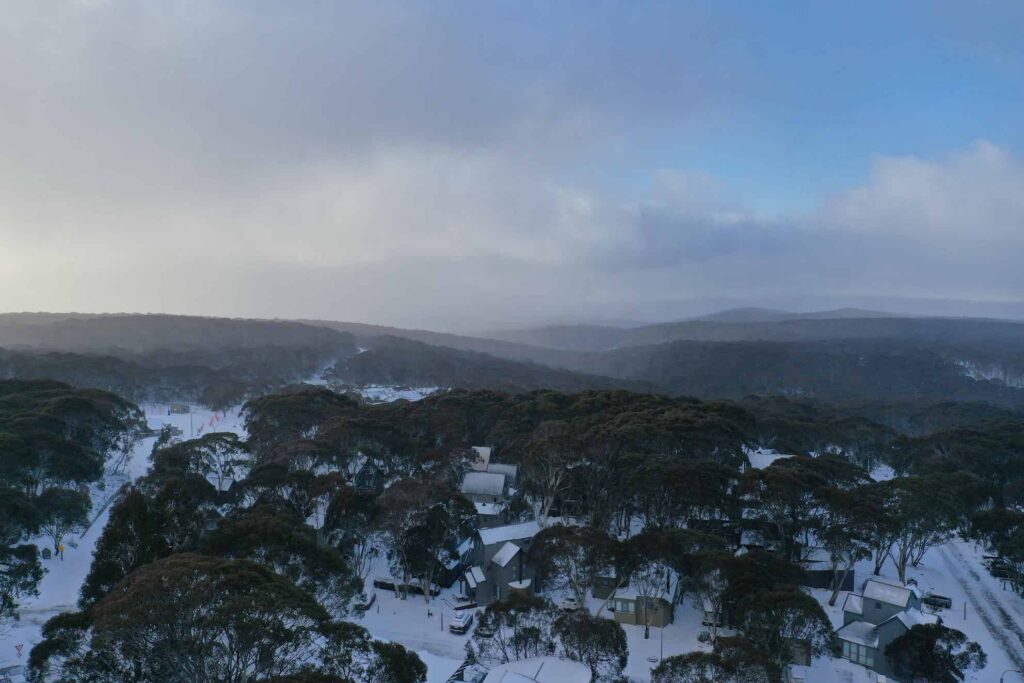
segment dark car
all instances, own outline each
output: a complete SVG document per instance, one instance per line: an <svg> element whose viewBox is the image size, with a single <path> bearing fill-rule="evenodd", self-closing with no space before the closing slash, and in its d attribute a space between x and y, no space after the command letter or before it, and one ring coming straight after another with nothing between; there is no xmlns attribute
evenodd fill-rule
<svg viewBox="0 0 1024 683"><path fill-rule="evenodd" d="M931 593L922 598L923 603L934 608L944 609L948 609L952 607L952 599L946 596Z"/></svg>

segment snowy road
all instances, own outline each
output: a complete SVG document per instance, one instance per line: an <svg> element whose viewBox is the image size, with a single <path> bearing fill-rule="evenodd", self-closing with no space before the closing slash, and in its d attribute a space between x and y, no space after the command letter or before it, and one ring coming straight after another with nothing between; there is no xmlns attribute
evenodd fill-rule
<svg viewBox="0 0 1024 683"><path fill-rule="evenodd" d="M1024 620L1020 618L1021 600L1014 594L1004 595L1002 591L994 591L990 585L994 580L975 558L968 556L954 541L939 547L939 554L951 575L958 583L992 639L1003 651L1008 659L1018 668L1024 670Z"/></svg>

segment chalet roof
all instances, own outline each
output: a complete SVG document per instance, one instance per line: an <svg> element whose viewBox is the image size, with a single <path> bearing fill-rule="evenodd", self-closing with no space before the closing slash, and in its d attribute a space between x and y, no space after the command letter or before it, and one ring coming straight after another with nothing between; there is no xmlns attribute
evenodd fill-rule
<svg viewBox="0 0 1024 683"><path fill-rule="evenodd" d="M476 453L478 457L478 461L472 465L472 469L479 471L485 471L487 468L491 457L492 449L491 447L481 446L473 446L472 448Z"/></svg>
<svg viewBox="0 0 1024 683"><path fill-rule="evenodd" d="M482 542L485 546L513 540L523 540L533 538L540 530L540 525L535 521L531 521L517 524L502 526L479 530L479 535Z"/></svg>
<svg viewBox="0 0 1024 683"><path fill-rule="evenodd" d="M906 607L909 603L914 591L904 586L887 582L876 578L869 578L865 583L862 592L864 598L902 607Z"/></svg>
<svg viewBox="0 0 1024 683"><path fill-rule="evenodd" d="M877 627L869 622L861 621L855 621L839 629L835 634L839 639L873 648L877 648L879 643Z"/></svg>
<svg viewBox="0 0 1024 683"><path fill-rule="evenodd" d="M486 468L486 472L493 473L502 474L509 478L514 479L518 474L518 468L516 465L499 463L489 463Z"/></svg>
<svg viewBox="0 0 1024 683"><path fill-rule="evenodd" d="M505 479L505 475L498 473L472 471L467 473L462 480L461 491L464 494L478 494L499 496L504 493Z"/></svg>
<svg viewBox="0 0 1024 683"><path fill-rule="evenodd" d="M520 550L519 546L508 540L490 560L501 567L505 567L515 556Z"/></svg>
<svg viewBox="0 0 1024 683"><path fill-rule="evenodd" d="M843 607L843 611L849 613L857 615L863 615L863 601L862 596L850 593L847 597Z"/></svg>
<svg viewBox="0 0 1024 683"><path fill-rule="evenodd" d="M915 626L939 623L939 618L935 615L926 614L920 610L912 608L899 613L882 623L887 623L893 620L898 620L909 630Z"/></svg>
<svg viewBox="0 0 1024 683"><path fill-rule="evenodd" d="M490 670L484 679L484 683L591 683L592 679L590 668L578 662L550 656L518 660L500 665Z"/></svg>

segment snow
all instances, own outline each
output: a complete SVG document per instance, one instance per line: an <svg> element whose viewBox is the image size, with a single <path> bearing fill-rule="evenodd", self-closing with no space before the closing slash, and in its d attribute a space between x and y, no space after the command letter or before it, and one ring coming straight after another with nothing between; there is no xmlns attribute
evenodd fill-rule
<svg viewBox="0 0 1024 683"><path fill-rule="evenodd" d="M26 663L31 648L41 640L41 627L52 617L62 612L76 610L79 592L91 566L94 549L109 517L110 505L122 485L145 474L155 437L151 436L137 442L123 472L109 472L104 476L102 489L97 483L92 486L93 511L90 525L80 534L71 536L64 541L66 548L63 560L56 557L42 561L45 573L39 587L39 596L25 600L20 610L20 618L7 633L0 632L0 667ZM179 428L186 439L192 434L199 436L204 431L230 431L244 436L244 426L239 407L222 412L192 406L192 413L169 414L169 405L142 404L150 428L158 430L167 425ZM29 539L41 549L53 545L47 537ZM16 647L23 644L21 658L17 656Z"/></svg>
<svg viewBox="0 0 1024 683"><path fill-rule="evenodd" d="M368 401L376 403L388 403L400 400L418 401L440 390L440 387L403 387L380 385L369 385L355 388L354 390Z"/></svg>
<svg viewBox="0 0 1024 683"><path fill-rule="evenodd" d="M484 679L484 683L591 683L591 674L588 667L578 662L556 657L539 657L515 661L493 668Z"/></svg>
<svg viewBox="0 0 1024 683"><path fill-rule="evenodd" d="M765 469L778 460L795 457L791 454L781 454L769 449L759 448L755 450L751 449L746 449L745 451L752 468L757 469Z"/></svg>
<svg viewBox="0 0 1024 683"><path fill-rule="evenodd" d="M485 516L497 516L508 506L504 503L482 503L476 502L474 506L478 515Z"/></svg>
<svg viewBox="0 0 1024 683"><path fill-rule="evenodd" d="M504 567L519 553L520 549L517 545L510 541L506 542L492 558L492 561L500 567Z"/></svg>
<svg viewBox="0 0 1024 683"><path fill-rule="evenodd" d="M490 545L507 541L533 538L540 530L540 525L535 521L484 529L480 529L479 534L484 545Z"/></svg>

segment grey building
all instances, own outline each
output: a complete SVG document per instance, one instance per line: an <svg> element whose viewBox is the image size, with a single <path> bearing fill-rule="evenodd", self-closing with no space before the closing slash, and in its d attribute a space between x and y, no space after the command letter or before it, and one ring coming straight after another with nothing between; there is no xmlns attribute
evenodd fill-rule
<svg viewBox="0 0 1024 683"><path fill-rule="evenodd" d="M537 521L478 530L469 557L469 566L460 580L461 591L481 606L507 597L512 592L534 593L534 582L536 578L534 568L525 560L534 536L541 530Z"/></svg>
<svg viewBox="0 0 1024 683"><path fill-rule="evenodd" d="M886 646L915 626L942 622L937 616L921 612L921 596L915 587L908 587L874 577L865 581L861 593L848 595L843 608L845 625L835 633L842 644L842 656L891 679L892 674L885 653Z"/></svg>

